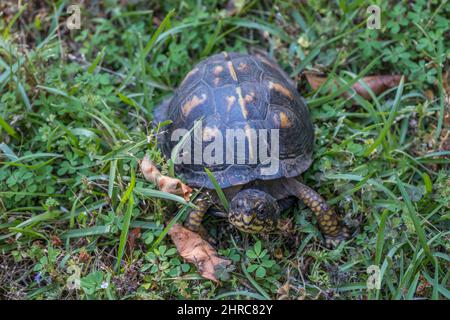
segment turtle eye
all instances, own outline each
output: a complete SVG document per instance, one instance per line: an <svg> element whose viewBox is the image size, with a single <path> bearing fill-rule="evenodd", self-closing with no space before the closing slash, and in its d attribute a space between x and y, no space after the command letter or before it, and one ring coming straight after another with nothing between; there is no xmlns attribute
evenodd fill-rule
<svg viewBox="0 0 450 320"><path fill-rule="evenodd" d="M241 199L240 199L235 202L235 206L236 210L241 210L244 206L244 201Z"/></svg>
<svg viewBox="0 0 450 320"><path fill-rule="evenodd" d="M259 203L256 208L256 210L258 214L262 214L264 211L264 203Z"/></svg>

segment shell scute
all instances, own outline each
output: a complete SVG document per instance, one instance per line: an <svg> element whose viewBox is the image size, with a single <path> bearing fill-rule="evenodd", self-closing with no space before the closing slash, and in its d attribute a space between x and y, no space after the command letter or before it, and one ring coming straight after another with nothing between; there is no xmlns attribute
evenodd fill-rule
<svg viewBox="0 0 450 320"><path fill-rule="evenodd" d="M306 170L311 165L314 134L314 130L306 105L286 73L272 60L268 58L237 53L220 53L209 58L195 66L178 88L169 106L167 117L173 122L167 128L162 140L163 152L168 155L175 144L167 143L167 138L173 130L178 128L191 129L197 119L206 119L202 124L205 128L202 134L204 138L202 151L212 150L209 144L217 136L221 136L225 153L220 164L189 164L183 163L175 165L176 172L184 177L190 185L214 188L203 168L209 167L222 189L256 180L267 180L285 177L294 177ZM259 136L255 137L252 130L257 130L266 129L267 133L266 142L277 134L270 129L276 129L279 137L279 171L269 175L263 173L268 164L260 162L253 163L255 150L259 151L262 141ZM227 129L239 130L245 134L245 149L238 162L237 148L233 143L227 143ZM232 164L227 162L226 154L232 154L233 158ZM267 152L274 150L269 144ZM233 150L228 150L232 146Z"/></svg>

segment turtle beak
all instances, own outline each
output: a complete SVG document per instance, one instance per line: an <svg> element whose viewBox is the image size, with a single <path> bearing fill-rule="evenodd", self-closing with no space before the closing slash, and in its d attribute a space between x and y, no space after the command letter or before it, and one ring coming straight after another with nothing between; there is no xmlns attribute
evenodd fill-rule
<svg viewBox="0 0 450 320"><path fill-rule="evenodd" d="M255 216L254 212L253 214L249 215L245 215L243 216L243 220L244 224L248 225L254 220Z"/></svg>

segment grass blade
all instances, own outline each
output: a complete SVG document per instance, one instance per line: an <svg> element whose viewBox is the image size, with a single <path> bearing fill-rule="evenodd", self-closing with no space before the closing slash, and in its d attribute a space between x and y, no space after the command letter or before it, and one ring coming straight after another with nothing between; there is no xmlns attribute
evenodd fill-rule
<svg viewBox="0 0 450 320"><path fill-rule="evenodd" d="M270 296L256 281L248 272L244 263L241 263L241 267L243 272L247 278L257 291L267 300L271 300Z"/></svg>
<svg viewBox="0 0 450 320"><path fill-rule="evenodd" d="M8 158L13 162L17 161L19 159L17 155L4 143L0 143L0 151L2 151L4 155Z"/></svg>
<svg viewBox="0 0 450 320"><path fill-rule="evenodd" d="M385 240L385 227L387 218L389 214L389 210L384 210L381 217L379 228L377 235L376 250L375 261L375 265L379 266L381 262L381 258L384 244Z"/></svg>
<svg viewBox="0 0 450 320"><path fill-rule="evenodd" d="M112 160L110 166L110 170L108 186L108 197L111 198L112 198L114 188L114 184L116 175L117 164L117 160Z"/></svg>
<svg viewBox="0 0 450 320"><path fill-rule="evenodd" d="M64 233L60 236L61 239L74 238L86 237L91 236L108 234L111 230L111 226L109 225L105 225L103 226L97 226L79 229L76 229L70 230Z"/></svg>
<svg viewBox="0 0 450 320"><path fill-rule="evenodd" d="M380 56L376 58L369 64L359 73L357 77L354 78L347 82L348 83L344 86L339 88L329 95L315 99L314 99L307 101L308 106L311 107L319 106L328 102L339 96L344 93L348 90L365 75L369 72L372 68L381 58L381 56Z"/></svg>
<svg viewBox="0 0 450 320"><path fill-rule="evenodd" d="M409 196L403 184L398 176L396 175L397 185L401 193L406 205L406 210L413 222L415 230L416 230L419 241L423 249L425 254L435 267L436 265L436 260L433 255L427 243L425 232L421 224L420 220Z"/></svg>
<svg viewBox="0 0 450 320"><path fill-rule="evenodd" d="M148 198L158 198L177 202L195 209L197 208L193 203L189 202L188 202L181 197L170 193L163 192L159 190L137 187L133 190L137 195Z"/></svg>
<svg viewBox="0 0 450 320"><path fill-rule="evenodd" d="M23 6L21 6L19 10L13 17L9 22L7 26L4 30L3 34L3 38L8 38L11 29L15 23L21 15L25 10L26 9L28 4L25 3Z"/></svg>
<svg viewBox="0 0 450 320"><path fill-rule="evenodd" d="M210 37L207 44L202 52L200 56L203 57L205 57L209 55L212 49L217 41L220 31L221 33L222 26L222 22L220 19L219 21L214 32Z"/></svg>
<svg viewBox="0 0 450 320"><path fill-rule="evenodd" d="M226 211L227 213L229 209L229 204L224 193L222 189L218 183L216 179L212 173L208 168L204 168L204 169L213 185L217 193L220 200Z"/></svg>
<svg viewBox="0 0 450 320"><path fill-rule="evenodd" d="M445 110L445 93L443 83L443 72L442 67L443 63L442 58L444 56L443 43L442 39L439 39L437 49L438 50L437 55L437 73L438 79L439 101L440 101L439 108L439 115L438 122L435 134L435 140L439 140L441 133L444 118Z"/></svg>
<svg viewBox="0 0 450 320"><path fill-rule="evenodd" d="M104 47L97 55L95 59L89 67L88 67L87 71L92 74L95 70L97 66L100 62L103 59L106 47Z"/></svg>
<svg viewBox="0 0 450 320"><path fill-rule="evenodd" d="M135 186L135 175L134 166L131 166L131 180L128 187L123 196L121 201L115 211L120 214L123 204L128 201L127 209L123 218L123 222L122 227L119 244L117 261L116 270L119 271L122 258L123 258L124 251L127 240L128 232L131 220L132 211L134 206L133 190Z"/></svg>
<svg viewBox="0 0 450 320"><path fill-rule="evenodd" d="M371 154L373 150L375 150L377 146L381 144L383 140L391 126L394 120L398 110L400 103L403 91L404 85L404 78L402 75L395 97L393 106L386 123L385 124L385 125L379 134L378 137L373 144L369 147L367 149L364 153L364 156L367 157Z"/></svg>
<svg viewBox="0 0 450 320"><path fill-rule="evenodd" d="M174 15L175 11L171 10L165 17L157 29L154 33L145 47L142 53L142 57L145 58L150 52L156 42L158 38L161 34L163 30L170 26L170 20L173 15ZM139 66L139 64L135 64L133 68L127 75L127 76L122 83L121 87L118 91L122 91L126 86L131 78L137 70ZM138 60L142 60L141 58Z"/></svg>
<svg viewBox="0 0 450 320"><path fill-rule="evenodd" d="M136 180L135 177L135 173L134 168L135 167L131 166L131 179L130 183L121 200L116 210L117 213L120 213L124 205L130 197L131 196L134 189Z"/></svg>
<svg viewBox="0 0 450 320"><path fill-rule="evenodd" d="M129 198L127 210L125 214L122 226L122 230L121 232L119 245L116 269L118 272L120 269L120 265L124 254L125 246L127 241L128 233L130 225L131 218L134 205L134 198L132 194L131 194Z"/></svg>

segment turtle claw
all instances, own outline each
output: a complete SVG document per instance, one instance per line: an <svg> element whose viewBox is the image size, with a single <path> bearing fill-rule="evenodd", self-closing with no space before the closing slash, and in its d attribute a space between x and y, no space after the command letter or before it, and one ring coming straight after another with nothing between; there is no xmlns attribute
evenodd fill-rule
<svg viewBox="0 0 450 320"><path fill-rule="evenodd" d="M333 236L325 235L325 244L328 249L333 249L340 245L343 242L349 239L350 237L349 231L346 227L342 227L340 231L337 235Z"/></svg>

